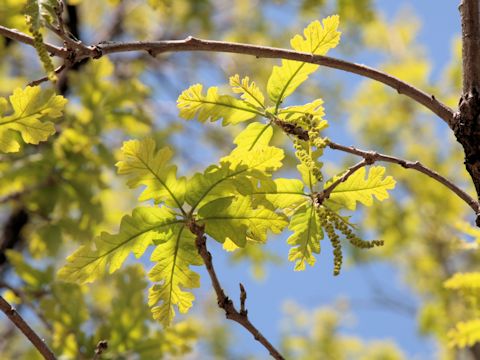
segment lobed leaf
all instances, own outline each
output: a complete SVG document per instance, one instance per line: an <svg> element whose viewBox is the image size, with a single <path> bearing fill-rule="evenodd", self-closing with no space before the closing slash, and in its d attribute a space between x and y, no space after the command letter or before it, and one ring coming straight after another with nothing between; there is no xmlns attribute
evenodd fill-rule
<svg viewBox="0 0 480 360"><path fill-rule="evenodd" d="M255 83L250 81L249 77L247 76L240 80L238 73L228 79L234 93L241 94L241 98L246 102L254 107L258 108L263 109L265 108L264 103L264 95Z"/></svg>
<svg viewBox="0 0 480 360"><path fill-rule="evenodd" d="M154 306L152 309L153 317L158 320L165 326L169 326L174 318L175 314L174 306L177 306L180 313L186 313L192 305L194 299L194 295L183 290L183 288L198 288L200 285L200 279L199 275L190 269L190 265L202 265L203 262L197 251L195 244L195 236L182 224L176 224L171 230L168 237L163 238L152 254L151 260L157 262L149 273L150 280L156 282L149 290L149 305Z"/></svg>
<svg viewBox="0 0 480 360"><path fill-rule="evenodd" d="M471 272L467 273L456 273L446 281L444 283L445 288L455 290L469 291L478 292L480 289L480 272Z"/></svg>
<svg viewBox="0 0 480 360"><path fill-rule="evenodd" d="M305 270L307 262L310 266L314 265L316 260L312 253L320 254L320 242L323 238L323 231L317 215L314 206L310 205L305 205L300 207L291 218L289 228L294 233L287 239L287 243L293 247L289 250L288 260L294 262L295 262L294 271L300 271Z"/></svg>
<svg viewBox="0 0 480 360"><path fill-rule="evenodd" d="M187 183L187 188L186 201L195 208L211 200L219 197L231 195L233 191L239 192L244 195L249 193L254 190L251 183L250 178L261 179L269 178L272 172L280 168L282 164L281 161L284 156L283 150L273 147L267 147L248 151L240 151L233 153L226 157L222 158L219 166L214 165L207 168L203 174L199 173L195 174Z"/></svg>
<svg viewBox="0 0 480 360"><path fill-rule="evenodd" d="M148 246L153 244L153 239L160 239L166 236L169 232L172 226L181 222L173 211L165 207L141 207L133 210L132 216L123 216L120 226L119 234L110 234L103 231L94 241L94 247L87 245L83 245L67 258L67 264L59 270L58 275L60 279L67 281L83 283L91 282L104 274L108 270L112 273L119 269L130 253L132 253L138 258L143 254Z"/></svg>
<svg viewBox="0 0 480 360"><path fill-rule="evenodd" d="M205 224L205 232L220 243L224 243L228 238L239 247L243 247L248 239L258 242L266 242L268 229L277 235L288 223L285 216L278 214L271 210L260 206L253 208L251 200L247 197L228 197L216 199L210 202L198 210L199 219Z"/></svg>
<svg viewBox="0 0 480 360"><path fill-rule="evenodd" d="M278 108L281 102L288 96L293 93L296 88L307 79L309 75L316 71L319 66L318 65L289 60L282 60L282 66L274 66L267 85L267 91L270 99L276 103L276 108ZM322 24L318 21L311 22L304 30L304 37L297 35L291 39L291 45L294 50L319 55L325 55L329 49L336 47L340 39L340 34L337 30L339 23L339 18L337 14L323 19Z"/></svg>
<svg viewBox="0 0 480 360"><path fill-rule="evenodd" d="M142 185L146 186L139 198L140 201L154 200L156 204L164 202L169 206L181 208L184 202L186 187L186 179L183 177L177 179L176 174L177 169L175 165L169 165L168 162L172 156L172 151L166 147L156 151L156 145L154 139L148 138L141 141L137 140L132 140L124 142L122 149L123 159L116 164L119 174L128 176L129 178L127 185L132 188Z"/></svg>
<svg viewBox="0 0 480 360"><path fill-rule="evenodd" d="M325 114L322 99L317 99L312 102L302 105L291 106L279 109L277 114L278 118L286 121L295 122L299 121L303 117L307 115L313 115L313 117L321 119ZM327 120L323 120L321 125L320 130L328 126Z"/></svg>
<svg viewBox="0 0 480 360"><path fill-rule="evenodd" d="M234 142L237 146L233 151L233 153L243 151L250 151L266 147L268 146L273 135L273 127L269 124L264 124L257 122L253 122L246 127L234 140Z"/></svg>
<svg viewBox="0 0 480 360"><path fill-rule="evenodd" d="M367 206L372 206L374 195L379 201L383 201L389 197L388 191L395 187L395 180L390 176L384 177L385 168L380 166L372 166L366 178L366 172L365 167L361 168L352 175L344 182L335 187L326 203L331 203L333 207L343 207L351 210L355 210L357 201ZM337 178L333 178L325 184L326 188Z"/></svg>
<svg viewBox="0 0 480 360"><path fill-rule="evenodd" d="M222 125L235 124L254 118L257 115L263 115L247 102L240 100L228 95L219 95L217 86L208 88L206 95L203 95L203 85L199 84L194 84L180 94L177 100L177 106L180 111L180 116L185 119L189 120L197 117L199 121L204 122L209 120L212 122L223 119Z"/></svg>
<svg viewBox="0 0 480 360"><path fill-rule="evenodd" d="M304 184L299 179L292 179L280 178L270 182L264 182L259 189L254 191L253 195L257 196L262 195L276 208L287 209L295 208L307 201L309 195L304 192Z"/></svg>
<svg viewBox="0 0 480 360"><path fill-rule="evenodd" d="M49 136L55 133L55 129L54 125L50 120L60 117L67 101L64 97L55 94L53 90L42 90L39 86L31 87L29 86L24 89L17 88L9 98L14 113L8 116L2 116L8 104L6 99L0 98L0 118L0 152L19 152L20 146L12 130L16 131L20 133L24 142L31 144L39 144L39 142L47 140Z"/></svg>
<svg viewBox="0 0 480 360"><path fill-rule="evenodd" d="M475 344L480 342L480 319L474 319L469 321L461 322L457 323L454 329L450 330L447 335L449 342L450 347L464 348L473 346Z"/></svg>

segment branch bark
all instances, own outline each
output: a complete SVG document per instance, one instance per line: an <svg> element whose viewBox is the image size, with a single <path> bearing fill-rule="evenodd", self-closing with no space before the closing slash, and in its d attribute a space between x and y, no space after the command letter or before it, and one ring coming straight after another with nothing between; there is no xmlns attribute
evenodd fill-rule
<svg viewBox="0 0 480 360"><path fill-rule="evenodd" d="M247 44L200 39L192 37L182 40L147 41L110 43L109 41L92 46L81 45L81 49L70 49L60 48L47 43L47 49L54 55L67 59L74 59L74 63L86 58L97 58L101 56L116 53L136 51L146 51L153 56L163 53L172 52L197 51L234 53L255 56L259 58L279 58L315 64L352 73L378 81L394 89L399 93L407 96L429 109L451 126L453 119L454 111L431 95L401 80L379 70L363 65L331 57L293 51L285 49ZM32 45L34 40L27 35L0 25L0 34L8 38Z"/></svg>
<svg viewBox="0 0 480 360"><path fill-rule="evenodd" d="M458 112L455 113L452 128L458 142L463 146L465 154L465 166L471 177L477 193L477 198L480 199L480 141L477 140L480 138L480 29L480 6L478 0L462 0L459 9L461 14L462 32L463 93L460 99ZM477 215L476 223L480 228L480 216Z"/></svg>
<svg viewBox="0 0 480 360"><path fill-rule="evenodd" d="M347 169L343 175L322 191L316 195L316 201L319 206L327 199L328 199L332 191L339 185L344 182L352 175L358 170L366 166L371 164L375 161L371 153L369 157L365 156L363 160Z"/></svg>
<svg viewBox="0 0 480 360"><path fill-rule="evenodd" d="M28 324L14 308L0 295L0 309L11 321L29 340L41 354L45 359L50 360L56 360L55 356L45 343L39 336Z"/></svg>
<svg viewBox="0 0 480 360"><path fill-rule="evenodd" d="M254 339L261 343L269 352L274 359L280 360L284 360L284 358L280 353L265 337L250 321L248 317L248 313L245 308L246 292L242 284L240 285L241 293L240 298L241 308L240 312L236 309L232 301L225 293L221 285L214 268L211 255L207 248L206 242L206 238L204 230L204 226L198 224L192 220L189 224L189 229L196 237L196 247L205 264L207 270L211 279L212 285L217 296L218 306L225 311L226 318L236 322L243 326L248 331L253 335Z"/></svg>
<svg viewBox="0 0 480 360"><path fill-rule="evenodd" d="M478 215L480 211L480 204L464 191L451 181L417 161L414 162L405 160L397 157L382 154L372 151L367 151L355 148L356 147L338 144L329 140L328 145L327 146L334 150L337 150L363 157L364 159L375 162L379 161L397 164L404 168L416 170L434 179L445 186L456 194L460 198L468 204L475 212Z"/></svg>

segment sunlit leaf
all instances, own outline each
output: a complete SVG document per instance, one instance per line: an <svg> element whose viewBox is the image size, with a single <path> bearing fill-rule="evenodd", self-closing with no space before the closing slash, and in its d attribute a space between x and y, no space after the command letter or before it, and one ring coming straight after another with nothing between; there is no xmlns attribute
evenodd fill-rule
<svg viewBox="0 0 480 360"><path fill-rule="evenodd" d="M174 212L167 208L163 207L162 208L154 207L148 208L135 208L131 216L127 215L123 217L120 226L119 234L111 234L104 232L95 239L94 244L84 245L67 258L67 264L59 271L58 275L60 279L68 281L83 283L91 282L103 275L107 270L111 273L119 269L131 252L138 258L143 254L148 246L153 244L153 240L162 237L161 233L169 233L171 227L180 222L176 217Z"/></svg>
<svg viewBox="0 0 480 360"><path fill-rule="evenodd" d="M138 199L141 201L153 199L157 204L163 202L170 206L181 208L184 201L185 193L185 177L176 178L176 166L167 164L173 154L169 148L163 148L157 151L155 142L152 138L148 138L141 141L137 140L132 140L124 142L122 149L123 159L116 164L118 168L118 173L122 175L126 175L130 178L127 183L129 187L134 188L145 184L145 189Z"/></svg>
<svg viewBox="0 0 480 360"><path fill-rule="evenodd" d="M190 308L194 299L194 295L184 290L186 288L196 288L200 286L200 279L199 275L190 269L190 265L202 265L203 261L199 255L195 245L195 237L187 228L179 224L170 228L169 236L164 238L157 246L150 259L156 263L149 273L150 280L156 283L149 289L149 305L153 306L152 310L154 318L158 320L165 326L170 325L175 315L174 306L177 306L180 313L186 313Z"/></svg>
<svg viewBox="0 0 480 360"><path fill-rule="evenodd" d="M272 73L268 81L267 90L270 99L275 102L278 108L279 104L288 96L302 83L307 80L308 76L317 70L318 65L289 60L282 60L282 66L274 66ZM297 35L291 39L291 45L294 50L320 55L325 55L329 49L334 48L339 42L341 33L337 31L339 23L339 17L336 15L324 18L321 25L319 21L311 22L304 30L304 37Z"/></svg>
<svg viewBox="0 0 480 360"><path fill-rule="evenodd" d="M282 215L276 213L269 209L261 207L253 208L250 200L246 197L234 197L216 199L200 208L198 213L201 220L205 225L205 229L206 233L222 244L227 238L240 247L244 246L248 238L258 242L266 242L268 230L278 235L287 224L286 218Z"/></svg>
<svg viewBox="0 0 480 360"><path fill-rule="evenodd" d="M240 80L239 74L230 77L229 81L233 91L238 94L241 94L241 98L248 103L253 106L259 108L264 108L264 95L255 83L250 81L249 77L247 76Z"/></svg>
<svg viewBox="0 0 480 360"><path fill-rule="evenodd" d="M21 134L23 141L30 144L39 144L39 142L47 140L51 135L55 133L55 128L51 120L62 116L62 112L67 101L64 97L57 95L51 90L42 90L39 86L31 87L29 86L24 89L17 88L9 98L13 112L11 115L5 116L0 112L0 151L5 152L19 152L20 146L12 130L17 131ZM0 108L6 109L6 100L2 98Z"/></svg>
<svg viewBox="0 0 480 360"><path fill-rule="evenodd" d="M314 253L320 253L320 242L323 238L323 231L314 207L306 205L299 208L292 217L290 221L289 230L293 231L293 234L287 239L287 243L292 246L288 256L289 261L295 262L294 271L300 271L305 269L307 263L312 267L315 263Z"/></svg>
<svg viewBox="0 0 480 360"><path fill-rule="evenodd" d="M177 100L177 106L180 111L180 116L185 119L189 120L197 117L199 121L204 122L209 120L212 122L223 119L223 125L236 124L253 118L261 113L246 101L240 100L228 95L218 95L218 87L210 87L207 91L206 95L202 95L203 85L196 84L183 91Z"/></svg>
<svg viewBox="0 0 480 360"><path fill-rule="evenodd" d="M395 180L390 176L384 177L385 168L380 166L372 166L369 171L367 177L365 167L361 168L352 175L344 182L335 187L327 201L333 203L333 206L339 206L344 207L350 210L355 210L357 201L369 207L373 204L373 197L380 201L386 200L389 196L388 191L395 187ZM336 178L335 178L324 184L326 189Z"/></svg>

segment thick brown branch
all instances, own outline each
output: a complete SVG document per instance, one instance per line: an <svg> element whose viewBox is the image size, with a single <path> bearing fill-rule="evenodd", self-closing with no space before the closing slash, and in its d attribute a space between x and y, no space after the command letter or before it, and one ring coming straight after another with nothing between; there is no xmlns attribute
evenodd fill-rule
<svg viewBox="0 0 480 360"><path fill-rule="evenodd" d="M458 142L463 146L465 154L465 166L471 177L477 193L477 199L480 199L480 142L478 141L480 134L480 22L480 5L478 0L462 0L460 8L462 23L462 48L463 70L463 93L460 99L458 112L454 116L454 120L451 127L453 130ZM477 219L477 226L480 226L480 215Z"/></svg>
<svg viewBox="0 0 480 360"><path fill-rule="evenodd" d="M191 37L181 40L167 40L163 41L110 43L110 42L101 43L96 46L83 46L82 51L76 54L69 50L63 49L47 44L48 50L60 57L74 59L78 61L88 57L93 58L108 54L133 51L146 51L155 56L161 53L171 52L192 51L222 52L242 54L265 58L280 58L310 63L337 69L352 73L378 81L394 89L399 93L407 96L426 107L450 125L454 114L453 110L439 101L433 96L403 81L383 72L364 65L354 63L330 57L299 52L284 49L247 44L200 39ZM29 44L33 43L32 37L17 32L0 25L0 34L12 39Z"/></svg>
<svg viewBox="0 0 480 360"><path fill-rule="evenodd" d="M196 237L196 246L198 251L204 262L212 282L212 285L216 293L217 297L218 306L225 311L226 318L235 321L241 325L253 335L254 339L261 343L269 352L272 357L280 360L284 358L279 352L265 337L250 321L247 314L247 311L244 306L246 297L246 293L244 289L241 293L240 299L242 308L239 312L235 307L232 301L225 293L218 278L212 262L212 257L207 248L205 235L203 226L198 224L194 221L190 221L189 228Z"/></svg>
<svg viewBox="0 0 480 360"><path fill-rule="evenodd" d="M478 202L451 181L417 161L414 162L388 155L381 154L376 152L361 150L351 146L345 146L329 141L327 146L332 149L350 153L364 158L374 162L378 161L385 162L394 163L408 169L413 169L422 173L434 179L448 188L469 205L475 212L478 215L480 211L480 206Z"/></svg>
<svg viewBox="0 0 480 360"><path fill-rule="evenodd" d="M462 0L459 8L460 10L462 26L462 49L463 71L463 93L466 94L470 92L474 89L480 90L480 8L479 0Z"/></svg>
<svg viewBox="0 0 480 360"><path fill-rule="evenodd" d="M0 296L0 309L11 321L29 340L41 354L45 359L50 360L55 360L56 358L52 351L48 347L45 343L20 315L4 298Z"/></svg>

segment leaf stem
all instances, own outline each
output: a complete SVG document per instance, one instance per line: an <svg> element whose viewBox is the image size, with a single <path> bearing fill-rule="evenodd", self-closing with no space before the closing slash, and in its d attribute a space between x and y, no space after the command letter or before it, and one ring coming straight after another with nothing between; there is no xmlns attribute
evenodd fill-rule
<svg viewBox="0 0 480 360"><path fill-rule="evenodd" d="M45 359L50 360L57 360L53 353L45 343L39 336L28 324L14 308L0 295L0 309L20 331L24 334L40 353Z"/></svg>
<svg viewBox="0 0 480 360"><path fill-rule="evenodd" d="M280 353L249 320L247 311L245 308L246 292L242 284L240 297L241 309L239 312L235 307L232 300L226 295L218 278L212 262L212 257L207 248L206 242L206 238L203 225L199 225L192 219L188 225L190 230L196 237L195 241L198 252L202 258L211 279L212 285L216 293L217 297L218 306L225 311L226 318L236 322L243 326L248 331L252 334L254 338L266 348L274 359L281 360L285 359Z"/></svg>

